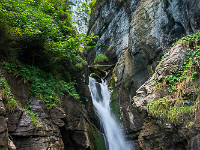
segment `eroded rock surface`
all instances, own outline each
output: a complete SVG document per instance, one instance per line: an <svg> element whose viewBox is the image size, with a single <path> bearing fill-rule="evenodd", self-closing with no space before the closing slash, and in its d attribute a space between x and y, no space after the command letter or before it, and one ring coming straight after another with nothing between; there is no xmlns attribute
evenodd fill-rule
<svg viewBox="0 0 200 150"><path fill-rule="evenodd" d="M158 99L154 93L152 88L155 84L155 83L159 81L168 75L171 75L179 71L183 64L186 60L187 58L187 54L188 48L186 44L180 43L175 46L164 56L162 61L157 67L154 74L153 74L151 78L144 83L136 92L136 96L134 96L133 100L135 105L141 110L146 110L146 104L150 102Z"/></svg>
<svg viewBox="0 0 200 150"><path fill-rule="evenodd" d="M6 110L3 103L2 97L0 94L0 149L5 150L9 149L8 148L8 141L9 139L8 134L7 121L6 114Z"/></svg>
<svg viewBox="0 0 200 150"><path fill-rule="evenodd" d="M93 143L91 142L93 137L91 123L90 123L87 111L83 108L81 102L77 100L71 99L64 97L62 100L62 105L55 107L51 109L47 109L44 102L35 97L30 98L29 95L28 84L23 82L23 79L17 78L10 74L6 74L6 78L11 88L13 95L22 105L22 106L18 105L15 109L11 110L7 110L7 113L2 101L0 101L0 116L1 122L0 129L0 134L2 138L0 145L7 150L9 145L10 149L25 150L62 150L66 149L69 150L74 150L78 149L82 150L89 149L93 150ZM27 110L22 108L23 104L26 108L29 105L31 114ZM11 141L8 137L8 133L11 138ZM29 103L27 106L27 101L29 98Z"/></svg>
<svg viewBox="0 0 200 150"><path fill-rule="evenodd" d="M88 34L93 32L100 37L97 42L102 45L97 47L88 54L88 59L91 63L96 56L101 53L105 53L110 57L110 61L117 63L115 69L116 83L122 88L124 87L131 96L135 95L137 89L151 76L157 65L157 62L160 58L162 54L176 39L181 37L185 34L193 32L199 29L200 15L198 9L200 6L200 2L197 0L193 0L189 1L185 0L181 1L177 0L165 0L167 1L159 0L128 0L124 1L116 0L110 1L100 1L97 5L95 12L92 15L90 21ZM196 9L192 9L195 5Z"/></svg>
<svg viewBox="0 0 200 150"><path fill-rule="evenodd" d="M198 142L200 133L199 128L200 117L199 114L199 110L197 110L195 117L193 117L193 113L190 113L189 121L183 122L185 121L181 121L175 124L170 122L163 119L156 118L152 115L146 116L142 129L139 135L139 139L138 139L140 147L145 150L154 149L162 149L166 150L168 149L173 150L177 149L186 150L198 150L199 148ZM137 107L142 112L147 112L147 103L157 100L168 95L169 94L167 87L163 87L160 89L155 90L155 86L156 82L162 81L167 75L171 75L177 73L181 68L186 61L188 57L188 50L189 52L188 46L184 42L180 42L174 46L163 58L161 62L157 67L153 76L142 85L136 92L136 96L133 97L133 105ZM188 88L191 84L187 84ZM200 105L197 103L198 109ZM186 115L183 117L187 117Z"/></svg>
<svg viewBox="0 0 200 150"><path fill-rule="evenodd" d="M175 48L174 54L169 54L171 58L163 64L162 69L161 68L157 70L157 75L153 75L160 59L164 52L168 51L172 44L177 39L183 36L199 29L200 25L200 14L199 12L200 4L199 0L153 0L110 0L106 1L100 0L96 6L95 12L92 15L90 20L88 34L93 32L99 36L97 43L102 44L89 52L87 56L90 64L99 53L105 53L109 58L110 63L116 65L113 71L112 78L115 82L115 87L117 95L117 103L119 103L124 125L132 138L137 137L138 133L142 128L143 123L146 116L145 112L140 110L146 109L145 103L157 98L153 95L146 96L151 92L151 86L148 80L153 74L152 80L158 80L168 73L178 70L185 57L185 51L186 49L179 45ZM138 96L134 99L135 105L131 106L132 97L136 95ZM167 68L171 68L170 72ZM173 59L177 57L178 60ZM172 63L178 63L175 65Z"/></svg>

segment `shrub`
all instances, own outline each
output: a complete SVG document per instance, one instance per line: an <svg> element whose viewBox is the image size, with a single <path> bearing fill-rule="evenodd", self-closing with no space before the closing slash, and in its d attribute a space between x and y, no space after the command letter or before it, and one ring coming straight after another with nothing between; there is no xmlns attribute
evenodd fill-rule
<svg viewBox="0 0 200 150"><path fill-rule="evenodd" d="M104 54L99 54L94 60L94 62L95 64L108 61L108 59L106 55Z"/></svg>
<svg viewBox="0 0 200 150"><path fill-rule="evenodd" d="M58 80L50 73L45 72L41 70L37 67L35 67L27 65L19 64L21 63L16 64L12 64L7 62L3 62L2 64L7 71L8 69L8 72L14 74L15 76L19 76L23 77L24 81L24 82L28 82L30 85L30 96L35 96L45 102L47 108L49 109L55 106L61 102L62 97L66 94L70 97L72 97L76 99L79 99L79 95L78 95L74 86L75 84L74 82L68 83L62 80Z"/></svg>

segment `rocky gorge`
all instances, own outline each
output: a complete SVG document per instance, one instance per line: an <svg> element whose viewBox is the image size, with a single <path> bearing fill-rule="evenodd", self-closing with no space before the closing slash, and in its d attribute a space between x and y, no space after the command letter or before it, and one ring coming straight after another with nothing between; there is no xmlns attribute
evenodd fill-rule
<svg viewBox="0 0 200 150"><path fill-rule="evenodd" d="M109 85L112 90L111 101L111 107L124 129L127 139L133 143L135 150L198 150L200 147L200 128L199 103L200 94L199 90L200 68L199 48L200 40L198 31L200 27L200 1L196 0L106 0L97 0L94 8L91 14L88 29L88 35L93 33L98 36L97 41L97 46L87 51L86 56L89 65L93 65L95 57L101 54L105 54L109 58L107 63L113 67L104 69L109 72L106 77ZM76 87L82 101L79 101L66 95L62 99L61 104L51 109L47 109L44 102L37 97L30 95L30 84L25 82L22 77L14 75L1 66L1 80L5 80L10 87L11 92L7 95L1 88L0 93L0 149L5 150L78 150L104 150L105 148L101 126L94 110L88 86L89 82L89 72L94 72L99 76L106 75L101 69L101 75L92 70L85 65L83 70L75 75L78 84ZM13 97L21 104L9 109L6 103L9 97ZM191 33L198 33L187 39L177 40ZM28 104L31 109L25 110L27 100L31 100ZM182 73L179 77L176 75L181 69ZM177 89L170 91L175 85ZM195 56L189 53L195 51ZM187 80L182 80L182 74ZM177 76L180 80L176 79L172 76ZM182 106L189 109L182 110ZM188 64L187 70L183 69Z"/></svg>
<svg viewBox="0 0 200 150"><path fill-rule="evenodd" d="M102 53L106 54L108 56L110 63L116 64L109 79L113 83L114 91L113 103L118 103L121 114L123 125L127 132L130 139L138 141L135 145L135 149L198 149L198 127L196 127L190 131L186 130L179 126L174 126L169 123L165 124L162 120L152 118L147 109L146 105L151 101L161 98L152 92L153 87L155 83L161 80L168 75L174 74L180 70L186 60L187 55L184 46L178 45L174 47L168 52L174 42L185 35L196 32L199 28L200 15L198 11L200 4L197 0L188 1L182 0L173 1L169 0L164 1L160 0L153 1L151 0L129 0L125 1L115 0L110 1L98 1L95 10L90 19L88 33L89 34L93 32L99 36L98 41L101 45L88 53L88 59L91 63L95 57ZM167 53L161 63L166 64L162 66L157 66L158 62L165 53ZM187 137L185 133L194 135ZM170 93L165 92L165 97ZM166 89L169 88L165 86L161 87ZM197 6L194 10L193 6ZM197 120L195 124L199 124Z"/></svg>

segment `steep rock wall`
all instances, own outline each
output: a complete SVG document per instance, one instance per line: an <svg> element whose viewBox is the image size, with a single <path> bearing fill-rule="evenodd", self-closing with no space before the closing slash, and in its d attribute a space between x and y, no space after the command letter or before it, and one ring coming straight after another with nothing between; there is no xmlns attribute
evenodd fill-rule
<svg viewBox="0 0 200 150"><path fill-rule="evenodd" d="M8 83L11 88L11 91L14 97L21 105L16 105L18 106L11 110L4 106L7 104L7 100L0 97L0 119L1 122L0 127L0 149L5 150L13 150L11 149L24 150L36 149L40 150L47 149L62 150L66 149L73 150L79 149L81 150L90 149L94 149L92 127L87 111L83 107L80 101L65 97L62 99L62 103L61 105L48 110L45 105L44 102L35 97L30 97L29 92L29 85L23 81L22 77L16 77L9 73L5 70L3 70L5 76ZM22 108L27 106L31 109L28 110L36 115L34 120L31 115L26 111ZM86 106L90 111L93 111L90 104L90 106ZM1 97L2 92L0 90L0 95ZM85 88L88 88L86 84ZM82 89L84 86L82 84Z"/></svg>
<svg viewBox="0 0 200 150"><path fill-rule="evenodd" d="M163 53L176 39L181 37L186 34L196 31L200 26L200 12L199 14L200 2L197 0L193 0L189 1L185 0L165 0L167 1L159 0L128 0L124 1L118 0L110 0L106 1L99 1L97 4L96 9L93 13L90 20L88 34L93 32L100 37L97 42L102 45L88 53L89 62L93 62L94 57L101 53L106 53L113 62L117 63L115 69L116 83L126 87L131 96L135 95L135 91L152 75L152 71L155 70L158 61Z"/></svg>
<svg viewBox="0 0 200 150"><path fill-rule="evenodd" d="M200 146L199 143L200 138L199 137L200 134L199 127L200 118L199 113L199 107L200 107L198 98L193 98L188 95L190 94L185 94L184 98L194 103L189 105L195 105L195 106L190 113L185 115L183 111L181 115L177 113L178 111L179 105L173 103L181 103L186 107L184 103L179 101L172 98L167 101L166 100L167 104L172 103L171 107L176 108L176 117L180 117L176 123L171 122L168 120L159 117L153 114L150 114L148 109L147 104L153 101L156 101L164 97L169 97L170 93L168 90L169 86L168 87L166 83L162 88L156 88L156 83L161 82L167 75L171 75L177 73L181 68L186 61L188 56L188 52L191 51L185 43L180 42L176 45L166 54L161 62L157 67L152 77L148 80L137 90L136 95L133 99L132 104L144 112L148 111L148 116L146 116L142 129L139 135L139 143L141 148L145 150L154 149L168 149L173 150L177 149L184 150L198 150ZM199 77L198 77L192 81L187 81L183 87L184 93L190 93L191 89L195 86L194 83L199 84ZM197 60L196 68L199 74L200 67L199 65L200 61ZM199 92L196 92L197 96L199 95ZM170 118L173 116L167 116ZM162 116L161 109L160 111ZM156 106L157 108L160 106ZM175 93L172 94L175 95Z"/></svg>
<svg viewBox="0 0 200 150"><path fill-rule="evenodd" d="M117 63L112 73L112 79L114 80L117 98L117 103L119 103L124 126L132 139L137 139L138 136L144 122L146 115L144 111L140 112L138 109L137 102L131 105L132 97L136 95L136 90L153 74L158 63L157 62L161 57L165 51L167 51L173 42L184 35L198 30L200 26L200 15L199 11L200 5L200 1L196 0L140 0L106 0L108 1L99 0L96 5L96 9L91 16L89 27L88 34L94 33L99 36L97 43L102 44L89 51L87 56L90 64L99 53L104 53L109 57L110 63Z"/></svg>

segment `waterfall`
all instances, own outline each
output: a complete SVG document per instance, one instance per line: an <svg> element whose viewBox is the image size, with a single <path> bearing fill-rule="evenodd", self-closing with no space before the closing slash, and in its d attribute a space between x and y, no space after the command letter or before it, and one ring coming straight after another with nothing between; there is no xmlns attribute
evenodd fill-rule
<svg viewBox="0 0 200 150"><path fill-rule="evenodd" d="M133 150L133 148L130 143L128 143L125 139L123 132L119 125L119 124L115 119L115 118L112 113L110 107L110 97L111 93L109 90L107 85L105 81L102 80L102 83L97 83L96 80L90 77L89 80L89 86L92 97L93 103L101 123L104 130L105 137L106 139L106 143L107 149L112 150Z"/></svg>

